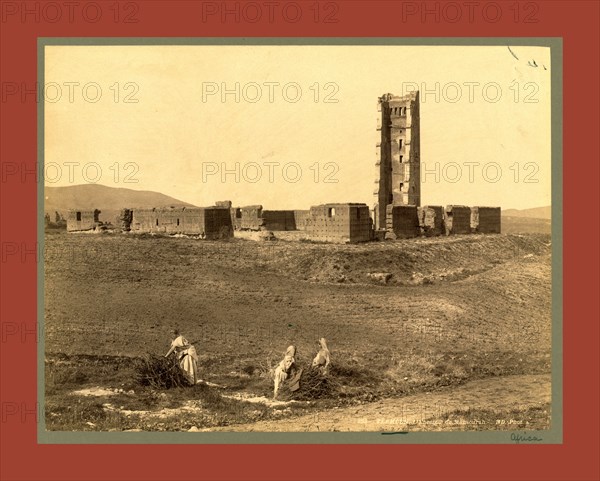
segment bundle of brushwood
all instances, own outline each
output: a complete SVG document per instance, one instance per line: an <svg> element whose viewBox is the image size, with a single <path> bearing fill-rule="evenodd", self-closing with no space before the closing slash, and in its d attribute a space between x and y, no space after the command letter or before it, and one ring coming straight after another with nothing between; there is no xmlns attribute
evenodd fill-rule
<svg viewBox="0 0 600 481"><path fill-rule="evenodd" d="M135 370L136 381L143 386L149 386L158 389L168 389L176 387L190 386L190 383L179 365L175 356L165 357L147 353L146 357L138 360Z"/></svg>
<svg viewBox="0 0 600 481"><path fill-rule="evenodd" d="M294 386L294 382L286 381L281 388L277 399L286 400L311 400L337 397L341 389L341 383L330 373L323 373L321 369L316 367L310 367L303 369L299 382L299 389L293 390Z"/></svg>

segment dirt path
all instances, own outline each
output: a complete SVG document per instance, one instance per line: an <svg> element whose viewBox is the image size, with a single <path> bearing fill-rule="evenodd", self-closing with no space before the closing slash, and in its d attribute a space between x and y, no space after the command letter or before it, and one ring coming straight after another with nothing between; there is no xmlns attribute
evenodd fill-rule
<svg viewBox="0 0 600 481"><path fill-rule="evenodd" d="M550 375L523 375L486 379L469 383L454 389L434 393L409 396L399 399L388 399L366 405L330 410L316 414L274 421L268 421L210 429L212 431L304 432L309 431L403 431L444 430L457 429L451 424L442 424L440 419L444 414L459 410L484 410L506 412L512 409L521 410L542 405L551 401L551 382ZM503 415L498 421L507 424L512 422ZM470 424L477 424L478 420L471 420Z"/></svg>

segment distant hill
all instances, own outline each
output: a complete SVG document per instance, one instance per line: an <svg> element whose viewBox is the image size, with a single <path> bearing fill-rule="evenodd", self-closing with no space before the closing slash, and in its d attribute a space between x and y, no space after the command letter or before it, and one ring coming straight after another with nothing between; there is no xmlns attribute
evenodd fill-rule
<svg viewBox="0 0 600 481"><path fill-rule="evenodd" d="M502 210L502 216L517 217L533 218L540 219L544 219L551 220L551 206L546 206L544 207L540 207L520 210L516 209L512 209Z"/></svg>
<svg viewBox="0 0 600 481"><path fill-rule="evenodd" d="M502 220L501 231L505 234L521 234L536 233L551 234L551 219L530 218L528 217L508 216L502 215Z"/></svg>
<svg viewBox="0 0 600 481"><path fill-rule="evenodd" d="M551 234L551 206L545 206L543 207L533 208L520 210L516 209L512 209L502 210L502 233L542 233Z"/></svg>
<svg viewBox="0 0 600 481"><path fill-rule="evenodd" d="M195 207L193 205L157 192L149 191L141 191L124 188L117 188L94 184L85 184L62 187L44 186L44 192L45 198L44 211L50 214L54 219L54 212L58 212L66 218L67 211L71 209L78 209L87 210L96 208L101 210L100 220L113 222L115 218L123 207L142 208L177 206Z"/></svg>

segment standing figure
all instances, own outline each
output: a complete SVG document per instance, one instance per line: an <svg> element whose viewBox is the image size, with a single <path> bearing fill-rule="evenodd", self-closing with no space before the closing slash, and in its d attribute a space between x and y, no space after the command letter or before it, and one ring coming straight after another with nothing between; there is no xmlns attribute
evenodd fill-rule
<svg viewBox="0 0 600 481"><path fill-rule="evenodd" d="M176 328L171 332L172 336L172 340L171 347L165 356L168 357L171 353L175 352L180 366L189 382L193 385L198 381L198 370L197 366L198 356L195 347L181 334Z"/></svg>
<svg viewBox="0 0 600 481"><path fill-rule="evenodd" d="M319 351L313 360L312 367L321 367L323 372L323 373L327 373L330 362L330 352L327 346L325 337L319 340L320 349Z"/></svg>
<svg viewBox="0 0 600 481"><path fill-rule="evenodd" d="M280 387L281 383L285 381L294 370L295 372L295 361L296 349L294 345L290 345L287 349L283 359L275 369L274 380L274 398L276 398Z"/></svg>

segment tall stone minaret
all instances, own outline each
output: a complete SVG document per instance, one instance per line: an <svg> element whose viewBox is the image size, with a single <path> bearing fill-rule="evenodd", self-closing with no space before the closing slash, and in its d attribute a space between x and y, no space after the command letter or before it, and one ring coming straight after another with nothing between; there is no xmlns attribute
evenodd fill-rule
<svg viewBox="0 0 600 481"><path fill-rule="evenodd" d="M399 205L413 205L420 206L421 199L420 186L420 129L419 106L419 92L415 91L401 97L388 93L378 99L378 123L377 130L381 132L380 140L377 144L377 172L375 196L375 229L384 229L386 225L386 206L390 204Z"/></svg>

